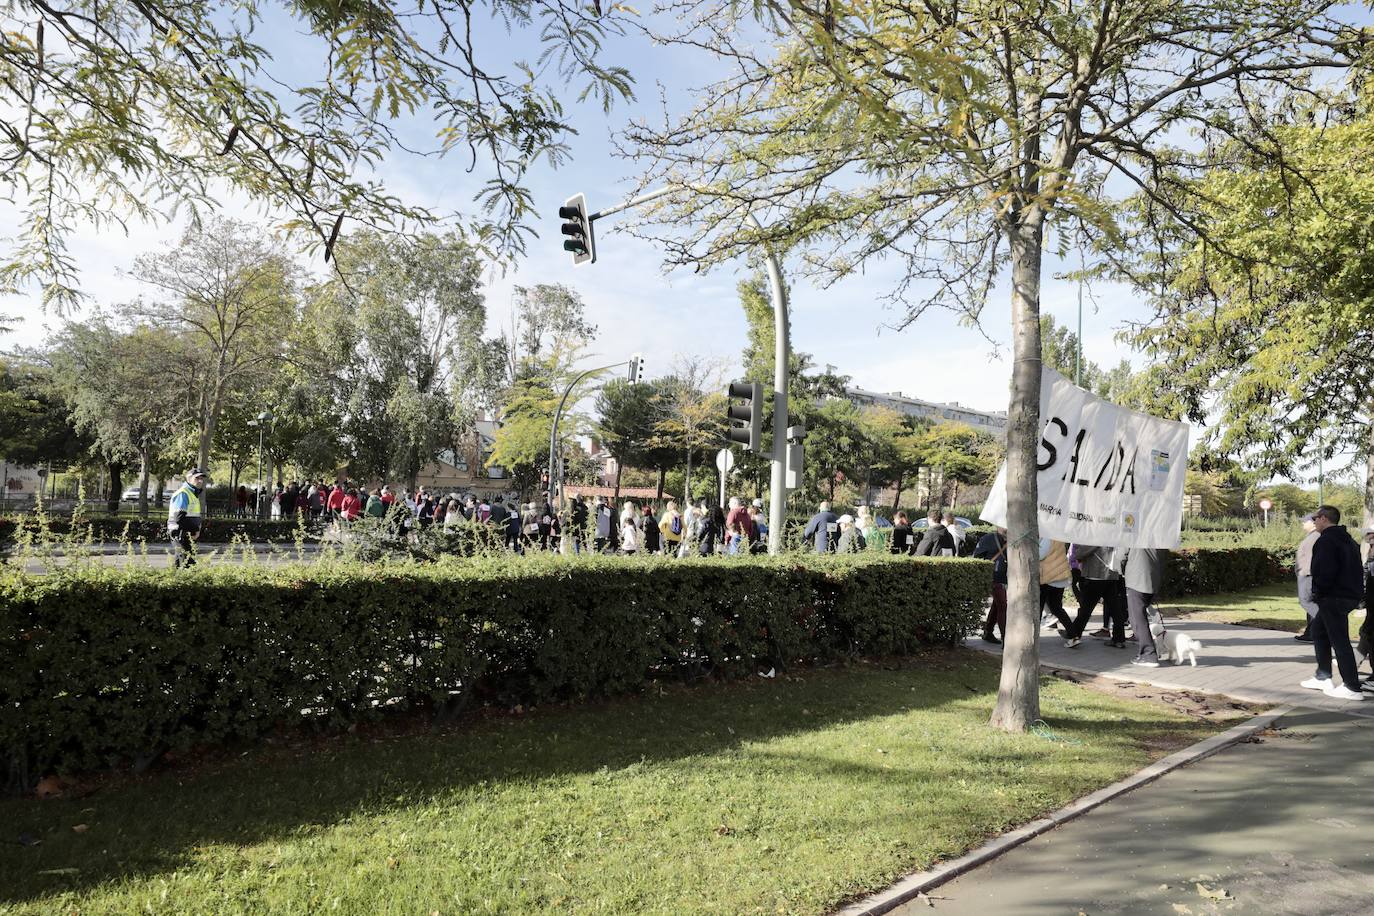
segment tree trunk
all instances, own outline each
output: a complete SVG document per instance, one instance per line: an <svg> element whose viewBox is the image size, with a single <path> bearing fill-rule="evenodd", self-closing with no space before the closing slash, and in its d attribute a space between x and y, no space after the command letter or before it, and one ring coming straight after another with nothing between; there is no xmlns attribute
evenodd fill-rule
<svg viewBox="0 0 1374 916"><path fill-rule="evenodd" d="M1013 373L1008 415L1007 454L1008 606L998 698L991 719L991 725L1012 732L1024 731L1040 717L1038 690L1039 582L1037 455L1041 369L1040 305L1039 300L1042 256L1043 224L1037 213L1013 215L1010 235L1012 276Z"/></svg>
<svg viewBox="0 0 1374 916"><path fill-rule="evenodd" d="M957 505L957 500L960 480L956 477L953 482L953 488L949 505L950 511L953 511Z"/></svg>
<svg viewBox="0 0 1374 916"><path fill-rule="evenodd" d="M620 499L621 485L621 480L623 472L623 463L617 459L617 467L613 501L618 505Z"/></svg>
<svg viewBox="0 0 1374 916"><path fill-rule="evenodd" d="M664 494L666 475L666 468L660 467L658 470L658 478L656 500L658 503L662 503Z"/></svg>
<svg viewBox="0 0 1374 916"><path fill-rule="evenodd" d="M150 462L147 449L142 449L140 453L140 479L139 512L140 517L146 519L148 515L148 493L150 474Z"/></svg>
<svg viewBox="0 0 1374 916"><path fill-rule="evenodd" d="M157 491L154 505L160 509L164 504L164 498L163 494L166 487L166 479L160 476L157 480Z"/></svg>
<svg viewBox="0 0 1374 916"><path fill-rule="evenodd" d="M692 504L691 497L691 469L692 465L690 448L687 452L687 457L684 487L685 490L684 499L683 511Z"/></svg>
<svg viewBox="0 0 1374 916"><path fill-rule="evenodd" d="M904 475L899 472L895 484L895 492L892 507L894 514L900 507L900 501L903 490Z"/></svg>
<svg viewBox="0 0 1374 916"><path fill-rule="evenodd" d="M122 466L121 462L111 462L109 466L110 484L107 494L107 511L111 514L118 514L122 492L122 485L121 480Z"/></svg>

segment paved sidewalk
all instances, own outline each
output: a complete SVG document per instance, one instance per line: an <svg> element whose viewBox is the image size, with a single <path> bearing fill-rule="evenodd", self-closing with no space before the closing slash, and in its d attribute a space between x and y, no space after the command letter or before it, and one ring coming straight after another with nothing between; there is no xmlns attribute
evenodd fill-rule
<svg viewBox="0 0 1374 916"><path fill-rule="evenodd" d="M1314 674L1315 660L1311 644L1295 641L1291 633L1225 624L1170 620L1167 626L1180 629L1205 644L1196 667L1162 662L1159 668L1136 668L1129 663L1136 653L1136 643L1129 641L1126 649L1110 649L1105 641L1086 637L1077 649L1065 649L1063 640L1047 628L1041 631L1040 654L1042 665L1144 683L1164 688L1185 689L1271 706L1288 705L1344 712L1354 715L1374 718L1374 693L1364 702L1334 700L1317 691L1300 688L1298 683ZM964 642L966 646L1001 655L1001 646L987 644L975 635ZM1368 674L1368 665L1360 670Z"/></svg>
<svg viewBox="0 0 1374 916"><path fill-rule="evenodd" d="M1374 913L1374 750L1374 720L1331 712L1301 711L1286 716L1257 743L1240 743L1210 758L1178 770L1032 840L1001 857L931 891L929 903L921 898L893 911L908 916L931 912L975 916L1075 914L1199 914L1228 913L1351 916Z"/></svg>

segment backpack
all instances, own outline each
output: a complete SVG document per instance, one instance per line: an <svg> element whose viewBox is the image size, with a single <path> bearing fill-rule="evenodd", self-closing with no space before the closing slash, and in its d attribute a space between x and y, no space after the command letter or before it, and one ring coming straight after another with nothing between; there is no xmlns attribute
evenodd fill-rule
<svg viewBox="0 0 1374 916"><path fill-rule="evenodd" d="M671 520L671 532L675 535L680 536L682 533L682 524L680 515L674 515Z"/></svg>

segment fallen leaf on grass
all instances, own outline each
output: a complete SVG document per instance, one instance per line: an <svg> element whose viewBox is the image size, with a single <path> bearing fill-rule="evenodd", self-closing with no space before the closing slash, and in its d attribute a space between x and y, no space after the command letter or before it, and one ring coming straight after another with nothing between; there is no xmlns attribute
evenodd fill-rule
<svg viewBox="0 0 1374 916"><path fill-rule="evenodd" d="M86 824L83 823L75 825L71 828L73 832L78 833L82 833L86 832L90 827Z"/></svg>
<svg viewBox="0 0 1374 916"><path fill-rule="evenodd" d="M65 867L63 868L58 868L42 870L37 872L38 875L61 875L78 874L80 870L74 867Z"/></svg>
<svg viewBox="0 0 1374 916"><path fill-rule="evenodd" d="M735 830L726 824L722 823L715 830L716 835L721 836L725 836L733 834Z"/></svg>

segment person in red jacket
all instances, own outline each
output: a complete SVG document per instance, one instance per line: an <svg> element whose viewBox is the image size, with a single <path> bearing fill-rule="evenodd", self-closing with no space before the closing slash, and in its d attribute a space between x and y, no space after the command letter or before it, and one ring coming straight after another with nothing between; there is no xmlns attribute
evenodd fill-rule
<svg viewBox="0 0 1374 916"><path fill-rule="evenodd" d="M336 518L341 516L345 498L347 494L341 482L332 487L327 500L326 507L329 512L331 517Z"/></svg>
<svg viewBox="0 0 1374 916"><path fill-rule="evenodd" d="M340 511L342 518L346 521L350 522L356 519L361 513L362 506L360 497L357 489L350 488L344 496L341 502Z"/></svg>

